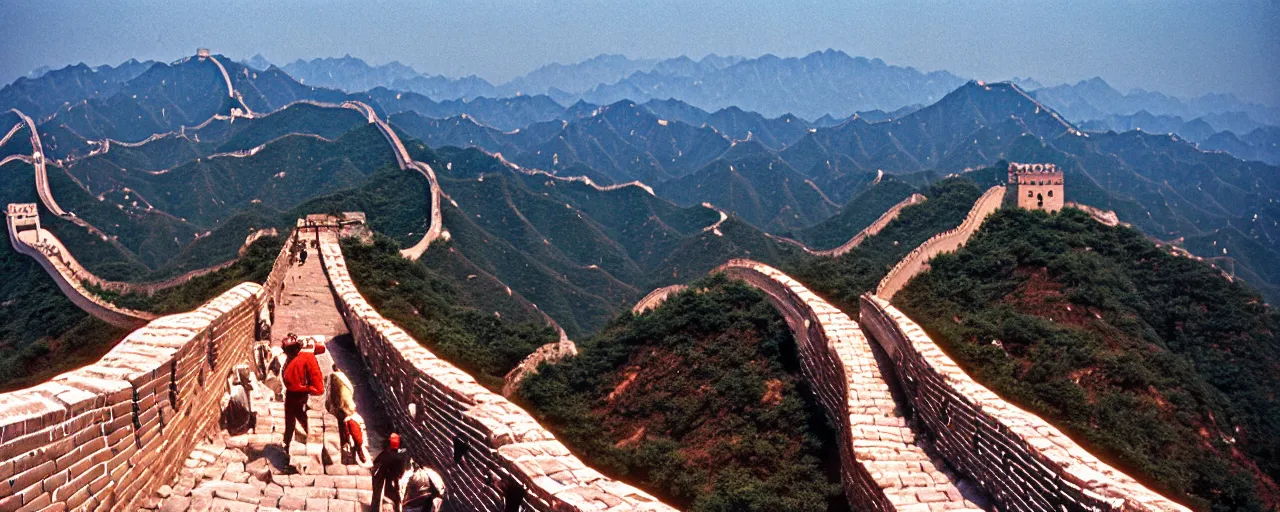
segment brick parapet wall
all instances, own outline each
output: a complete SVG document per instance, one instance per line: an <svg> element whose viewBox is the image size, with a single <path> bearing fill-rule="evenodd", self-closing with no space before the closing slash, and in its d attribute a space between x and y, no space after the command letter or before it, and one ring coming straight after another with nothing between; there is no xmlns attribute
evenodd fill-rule
<svg viewBox="0 0 1280 512"><path fill-rule="evenodd" d="M197 441L217 424L227 377L235 365L248 359L254 338L254 318L263 289L258 285L245 282L192 312L161 317L132 333L94 364L63 374L37 386L0 395L0 512L35 510L57 503L69 509L98 510L132 510L158 487L170 482Z"/></svg>
<svg viewBox="0 0 1280 512"><path fill-rule="evenodd" d="M78 262L62 245L51 232L44 229L18 231L14 225L12 217L7 217L7 228L12 247L17 252L33 258L48 273L65 296L82 310L106 322L119 327L130 328L137 328L158 317L158 314L121 308L103 299L86 288L83 281L97 282L97 278L82 268ZM34 239L39 236L39 243Z"/></svg>
<svg viewBox="0 0 1280 512"><path fill-rule="evenodd" d="M842 482L847 497L858 510L941 510L978 509L975 504L966 500L951 478L915 442L915 436L899 412L869 342L852 319L782 272L763 264L747 260L732 260L716 270L761 289L781 312L795 335L804 376L817 395L829 419L838 431Z"/></svg>
<svg viewBox="0 0 1280 512"><path fill-rule="evenodd" d="M1000 207L1006 190L1004 186L994 186L981 195L960 225L950 230L934 235L912 251L895 265L882 279L877 286L876 295L890 299L916 274L923 270L928 260L941 253L955 250L966 242L971 235L979 228L985 218Z"/></svg>
<svg viewBox="0 0 1280 512"><path fill-rule="evenodd" d="M321 256L340 310L369 369L378 395L414 460L439 468L450 490L449 501L453 510L502 510L504 497L495 481L513 483L524 490L523 510L554 511L633 510L674 510L648 494L604 476L584 464L522 409L478 384L471 376L431 353L401 329L377 313L358 292L349 275L335 234L321 233Z"/></svg>
<svg viewBox="0 0 1280 512"><path fill-rule="evenodd" d="M1007 510L1082 510L1156 512L1185 512L1190 510L1148 489L1125 474L1105 464L1041 418L1005 401L973 380L946 355L917 324L882 298L867 293L860 299L860 324L889 355L919 423L926 427L938 450L952 466L975 480Z"/></svg>

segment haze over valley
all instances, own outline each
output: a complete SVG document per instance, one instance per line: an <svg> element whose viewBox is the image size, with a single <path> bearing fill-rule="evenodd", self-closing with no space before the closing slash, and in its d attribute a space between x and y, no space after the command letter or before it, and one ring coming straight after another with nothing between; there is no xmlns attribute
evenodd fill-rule
<svg viewBox="0 0 1280 512"><path fill-rule="evenodd" d="M1273 62L1249 60L1280 43L1260 22L1278 17L1272 5L1189 6L1041 6L868 6L857 20L837 5L714 9L708 6L408 6L391 19L370 20L374 5L296 7L292 21L272 21L282 5L233 5L242 24L214 33L196 5L182 22L204 38L188 49L169 25L174 6L138 5L95 50L73 50L101 5L0 7L8 36L0 75L21 76L0 87L0 196L6 214L0 284L0 510L371 510L392 459L408 461L403 485L387 492L425 510L950 510L1265 511L1280 508L1280 117ZM1141 41L1086 13L1148 15ZM1012 38L1013 16L1058 16L1040 38ZM65 12L69 40L47 42L35 13ZM297 365L315 364L324 381L299 392ZM299 405L311 421L294 440L282 436ZM965 57L935 42L989 42ZM356 43L348 33L365 29L382 43ZM615 39L643 27L654 40ZM530 34L494 33L520 21ZM1235 72L1215 83L1201 74Z"/></svg>

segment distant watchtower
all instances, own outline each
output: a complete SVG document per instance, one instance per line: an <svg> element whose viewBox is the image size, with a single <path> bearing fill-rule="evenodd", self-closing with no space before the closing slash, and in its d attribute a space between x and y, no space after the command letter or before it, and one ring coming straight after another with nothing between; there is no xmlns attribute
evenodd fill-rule
<svg viewBox="0 0 1280 512"><path fill-rule="evenodd" d="M1063 174L1054 164L1042 163L1027 164L1010 162L1008 170L1008 184L1016 197L1018 207L1025 209L1036 209L1056 212L1064 207L1064 185Z"/></svg>
<svg viewBox="0 0 1280 512"><path fill-rule="evenodd" d="M209 58L211 54L210 50L207 48L197 48L197 57L202 58Z"/></svg>

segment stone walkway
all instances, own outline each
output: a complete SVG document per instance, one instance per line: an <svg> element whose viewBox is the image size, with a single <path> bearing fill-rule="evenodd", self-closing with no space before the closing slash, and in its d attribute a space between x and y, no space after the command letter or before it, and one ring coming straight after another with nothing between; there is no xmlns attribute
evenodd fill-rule
<svg viewBox="0 0 1280 512"><path fill-rule="evenodd" d="M338 420L324 410L324 397L311 397L308 413L310 432L305 443L293 442L287 456L281 446L284 426L283 402L274 401L271 391L257 381L251 394L253 409L258 413L257 426L248 433L234 436L223 430L200 443L190 456L174 484L160 489L149 506L164 511L245 511L314 510L340 512L368 510L372 495L368 464L343 464L338 454ZM272 331L275 346L289 333L325 340L327 352L317 357L326 379L335 366L348 376L356 390L357 409L366 422L370 461L386 445L389 423L378 404L361 359L338 312L317 251L311 248L306 263L289 268ZM290 461L299 467L299 474L287 474L285 469Z"/></svg>

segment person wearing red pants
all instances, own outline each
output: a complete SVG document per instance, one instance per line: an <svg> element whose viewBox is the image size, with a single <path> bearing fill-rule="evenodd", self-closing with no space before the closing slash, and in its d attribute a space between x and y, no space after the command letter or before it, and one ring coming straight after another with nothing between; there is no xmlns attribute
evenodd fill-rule
<svg viewBox="0 0 1280 512"><path fill-rule="evenodd" d="M392 508L394 512L402 512L400 481L408 467L408 456L400 447L400 436L395 433L391 433L388 438L388 447L375 458L371 472L373 487L372 505L371 512L380 512L384 493L392 500Z"/></svg>
<svg viewBox="0 0 1280 512"><path fill-rule="evenodd" d="M284 350L288 358L282 377L285 387L285 425L283 446L287 454L294 436L296 423L301 424L304 435L308 430L306 409L309 395L320 396L324 394L324 386L323 375L313 352L303 350L302 344L295 337L291 336L284 341Z"/></svg>

